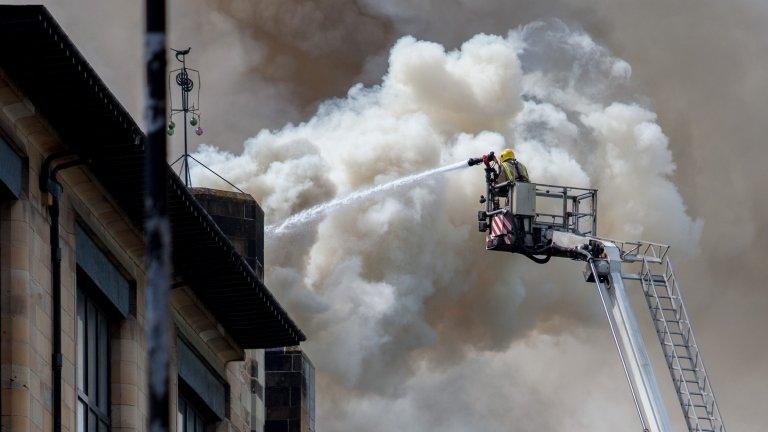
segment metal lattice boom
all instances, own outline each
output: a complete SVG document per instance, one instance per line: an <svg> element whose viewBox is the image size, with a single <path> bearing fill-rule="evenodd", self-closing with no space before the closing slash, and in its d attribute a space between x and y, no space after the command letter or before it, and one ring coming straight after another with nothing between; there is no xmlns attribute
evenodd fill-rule
<svg viewBox="0 0 768 432"><path fill-rule="evenodd" d="M644 258L642 262L641 281L648 306L688 427L690 432L726 432L709 378L701 356L672 266L671 261L667 257L662 264L653 264ZM663 270L659 275L653 271Z"/></svg>
<svg viewBox="0 0 768 432"><path fill-rule="evenodd" d="M669 258L669 246L660 244L645 242L624 242L619 244L624 262L640 264L639 274L623 274L624 279L640 280L654 327L658 337L689 432L722 432L726 431L714 393L684 304L682 295Z"/></svg>

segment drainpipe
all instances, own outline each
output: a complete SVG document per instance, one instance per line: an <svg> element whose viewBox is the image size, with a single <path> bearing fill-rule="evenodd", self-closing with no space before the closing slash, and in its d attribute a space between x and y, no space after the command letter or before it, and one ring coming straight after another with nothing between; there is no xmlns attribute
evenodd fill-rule
<svg viewBox="0 0 768 432"><path fill-rule="evenodd" d="M84 161L78 158L59 164L52 169L51 165L56 159L72 156L73 152L65 151L52 154L45 158L41 168L39 183L40 190L50 198L48 209L51 221L50 230L51 279L52 289L52 325L53 329L52 336L53 340L52 357L52 368L53 394L52 398L53 408L53 432L62 432L62 411L61 407L62 397L62 368L63 362L61 344L61 256L59 218L60 208L59 200L61 187L56 180L56 174L64 169L83 164Z"/></svg>

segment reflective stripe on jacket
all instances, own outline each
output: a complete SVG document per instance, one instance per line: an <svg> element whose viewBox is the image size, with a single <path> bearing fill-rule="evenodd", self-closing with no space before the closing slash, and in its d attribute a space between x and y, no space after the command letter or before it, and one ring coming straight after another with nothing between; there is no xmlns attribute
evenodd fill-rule
<svg viewBox="0 0 768 432"><path fill-rule="evenodd" d="M524 164L516 160L508 160L500 164L500 173L497 183L502 183L510 180L524 182L530 182L527 170Z"/></svg>

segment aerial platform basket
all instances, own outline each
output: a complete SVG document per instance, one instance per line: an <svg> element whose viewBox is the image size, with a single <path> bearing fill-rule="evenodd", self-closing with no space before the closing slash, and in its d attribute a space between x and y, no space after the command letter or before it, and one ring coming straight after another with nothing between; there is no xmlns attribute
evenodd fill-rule
<svg viewBox="0 0 768 432"><path fill-rule="evenodd" d="M531 257L537 256L545 258L531 258L538 262L551 256L572 256L569 251L559 249L552 241L555 233L568 233L580 236L595 237L597 230L597 189L522 182L506 182L497 184L489 180L487 187L487 196L482 196L480 202L485 205L485 209L478 212L479 231L487 232L486 245L487 250L499 250L522 254Z"/></svg>
<svg viewBox="0 0 768 432"><path fill-rule="evenodd" d="M469 159L468 165L485 164L486 194L479 197L484 209L478 212L478 229L486 234L486 250L520 253L541 265L554 256L586 261L585 279L595 285L601 300L638 415L643 432L671 432L672 428L647 350L625 286L624 281L640 282L653 325L689 432L726 432L710 379L705 367L669 256L669 245L642 241L624 242L597 237L597 189L530 183L521 178L516 181L497 183L499 177L498 162L492 152L480 158Z"/></svg>

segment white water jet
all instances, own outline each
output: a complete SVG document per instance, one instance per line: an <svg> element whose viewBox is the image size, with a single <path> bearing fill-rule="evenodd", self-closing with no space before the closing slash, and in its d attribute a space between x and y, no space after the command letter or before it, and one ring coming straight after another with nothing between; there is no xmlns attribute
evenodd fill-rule
<svg viewBox="0 0 768 432"><path fill-rule="evenodd" d="M463 161L441 167L404 177L390 182L374 186L370 188L356 191L346 196L317 205L302 211L291 216L280 224L271 225L265 228L265 236L270 237L282 235L287 233L318 218L335 210L340 207L362 201L377 194L397 189L412 184L420 182L430 177L463 168L468 166L467 161Z"/></svg>

